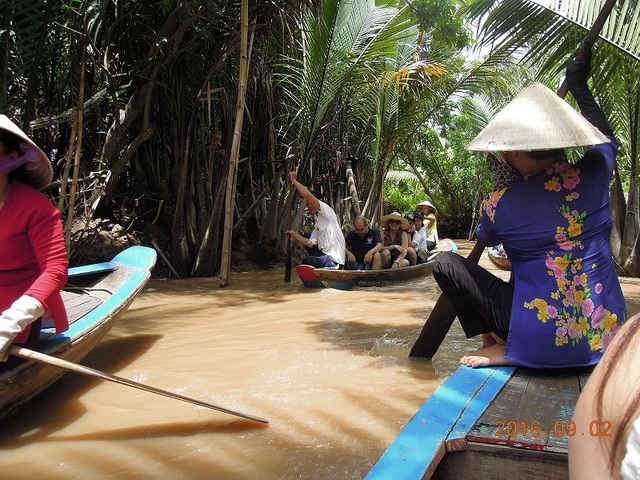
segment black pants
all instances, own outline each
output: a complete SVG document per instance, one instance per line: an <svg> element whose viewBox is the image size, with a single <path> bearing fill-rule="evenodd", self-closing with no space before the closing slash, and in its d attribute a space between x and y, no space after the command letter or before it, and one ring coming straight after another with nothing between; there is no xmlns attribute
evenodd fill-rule
<svg viewBox="0 0 640 480"><path fill-rule="evenodd" d="M434 266L433 277L452 304L465 333L468 338L484 333L495 333L506 342L508 334L513 298L513 286L471 261L457 254L450 252L443 252L439 256Z"/></svg>
<svg viewBox="0 0 640 480"><path fill-rule="evenodd" d="M43 319L39 318L31 323L31 327L28 338L26 343L22 344L17 344L15 345L26 347L32 349L36 349L38 343L40 338L41 327ZM8 359L4 362L0 363L0 371L5 371L13 368L18 365L24 361L24 359L17 357L9 355Z"/></svg>

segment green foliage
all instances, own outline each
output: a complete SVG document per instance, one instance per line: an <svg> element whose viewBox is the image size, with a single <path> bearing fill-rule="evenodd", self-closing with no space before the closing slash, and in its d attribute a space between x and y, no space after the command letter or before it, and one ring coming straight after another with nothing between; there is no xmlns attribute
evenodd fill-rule
<svg viewBox="0 0 640 480"><path fill-rule="evenodd" d="M384 211L389 212L396 211L403 214L413 213L416 205L425 199L426 195L416 176L406 171L389 171L385 179L383 191L384 205Z"/></svg>
<svg viewBox="0 0 640 480"><path fill-rule="evenodd" d="M458 51L468 46L470 39L469 31L465 26L463 17L457 14L457 1L453 0L414 0L412 4L421 29L428 34L434 47L441 49L454 50Z"/></svg>
<svg viewBox="0 0 640 480"><path fill-rule="evenodd" d="M464 236L471 231L479 200L491 189L491 179L482 160L463 148L494 114L531 79L542 80L553 89L603 1L586 2L511 0L281 0L277 2L251 2L251 36L253 42L238 184L238 213L255 216L254 226L275 218L265 237L273 239L283 218L283 161L290 152L301 160L301 179L331 179L336 200L343 182L338 154L358 157L354 165L357 188L370 217L384 197L386 210L411 211L415 204L427 198L438 206L440 228L450 228L451 235ZM60 171L78 96L81 49L87 49L85 124L80 174L95 192L107 180L121 178L114 216L126 200L126 211L158 212L157 223L168 227L174 247L171 260L179 262L198 251L205 233L219 231L215 222L209 225L230 146L238 81L238 37L239 1L216 0L156 1L69 0L65 1L0 2L0 109L18 119L36 121L35 138L49 152L57 152L55 168ZM604 27L605 42L596 42L592 85L621 141L620 172L624 185L637 190L639 61L637 1L617 2L612 22ZM474 60L460 54L473 40L464 22L472 22L483 56ZM246 214L262 194L269 213L261 206Z"/></svg>

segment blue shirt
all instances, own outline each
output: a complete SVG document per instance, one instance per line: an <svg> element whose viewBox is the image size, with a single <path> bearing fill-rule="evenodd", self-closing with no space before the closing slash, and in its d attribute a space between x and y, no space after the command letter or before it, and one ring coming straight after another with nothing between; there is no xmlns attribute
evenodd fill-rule
<svg viewBox="0 0 640 480"><path fill-rule="evenodd" d="M626 318L625 302L614 265L610 243L611 224L609 191L618 145L613 136L610 143L589 147L578 163L561 162L542 172L490 194L482 203L481 220L477 232L480 241L488 247L502 243L512 264L512 279L514 295L505 357L525 366L544 368L594 365L599 361L604 350Z"/></svg>
<svg viewBox="0 0 640 480"><path fill-rule="evenodd" d="M364 257L368 251L375 247L378 243L382 243L380 232L376 229L369 228L367 236L361 237L353 230L348 233L346 237L346 245L356 258L356 262L364 265Z"/></svg>

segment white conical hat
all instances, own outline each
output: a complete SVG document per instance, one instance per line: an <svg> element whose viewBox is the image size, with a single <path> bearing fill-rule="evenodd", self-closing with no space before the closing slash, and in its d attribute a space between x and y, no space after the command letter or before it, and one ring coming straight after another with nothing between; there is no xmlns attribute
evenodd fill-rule
<svg viewBox="0 0 640 480"><path fill-rule="evenodd" d="M549 88L538 82L534 82L525 88L505 107L487 125L467 146L468 151L511 151L522 150L526 151L559 149L608 143L609 139Z"/></svg>
<svg viewBox="0 0 640 480"><path fill-rule="evenodd" d="M422 210L421 206L422 207L428 207L431 211L436 212L437 210L435 206L430 202L428 200L424 200L416 205L416 208ZM425 212L424 212L425 214L427 213Z"/></svg>
<svg viewBox="0 0 640 480"><path fill-rule="evenodd" d="M37 158L29 159L34 161L29 168L25 168L26 175L29 182L35 188L40 189L48 185L51 181L53 177L53 171L52 166L47 156L21 129L5 115L0 114L0 129L3 129L15 135L35 147Z"/></svg>

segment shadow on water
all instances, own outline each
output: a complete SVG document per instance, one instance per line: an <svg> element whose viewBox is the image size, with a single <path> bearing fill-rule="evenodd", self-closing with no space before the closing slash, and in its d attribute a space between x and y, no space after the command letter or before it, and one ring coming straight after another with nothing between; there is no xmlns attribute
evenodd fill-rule
<svg viewBox="0 0 640 480"><path fill-rule="evenodd" d="M94 431L77 435L53 435L54 430L46 429L39 429L20 432L15 432L17 436L2 446L3 449L17 448L35 442L100 441L117 441L160 438L187 437L198 434L209 433L222 433L239 434L269 427L266 425L242 419L230 421L222 419L216 420L195 420L191 422L185 422L165 423L153 425L136 426L128 428L122 428L111 430Z"/></svg>
<svg viewBox="0 0 640 480"><path fill-rule="evenodd" d="M51 387L26 404L12 416L3 420L2 429L3 435L0 439L0 448L15 448L34 441L43 439L59 430L63 429L83 416L89 409L78 399L103 381L95 378L69 372ZM91 368L109 373L117 371L134 362L152 347L163 336L141 334L120 336L112 331L97 347L83 359L82 364ZM126 397L114 399L114 402L121 401ZM51 412L63 412L64 414L56 415ZM132 387L121 386L126 389ZM22 413L28 411L28 415Z"/></svg>

